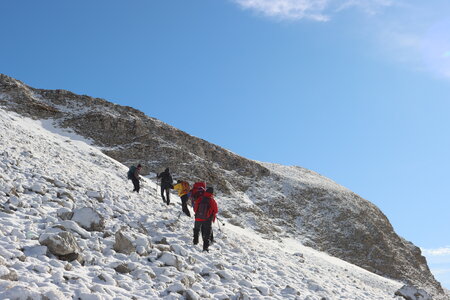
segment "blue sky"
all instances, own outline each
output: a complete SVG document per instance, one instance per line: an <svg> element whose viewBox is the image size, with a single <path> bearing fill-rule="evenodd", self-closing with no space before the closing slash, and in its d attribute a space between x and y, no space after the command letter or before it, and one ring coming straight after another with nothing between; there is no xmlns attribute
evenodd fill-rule
<svg viewBox="0 0 450 300"><path fill-rule="evenodd" d="M154 117L251 159L305 167L320 173L349 188L377 205L388 217L399 234L424 249L437 277L450 288L450 201L446 190L450 182L450 117L450 2L442 0L425 1L369 0L279 0L119 1L115 0L79 1L30 1L17 0L2 3L0 18L2 33L0 52L0 72L15 77L34 87L50 89L65 89L137 108Z"/></svg>

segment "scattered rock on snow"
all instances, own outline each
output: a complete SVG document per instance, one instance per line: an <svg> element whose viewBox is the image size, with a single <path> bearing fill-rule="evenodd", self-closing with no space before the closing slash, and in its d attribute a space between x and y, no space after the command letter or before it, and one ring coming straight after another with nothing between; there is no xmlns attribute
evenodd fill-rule
<svg viewBox="0 0 450 300"><path fill-rule="evenodd" d="M7 194L12 195L13 195L17 197L20 197L16 189L16 187L12 187L9 193Z"/></svg>
<svg viewBox="0 0 450 300"><path fill-rule="evenodd" d="M55 180L54 183L55 186L61 188L66 188L68 185L65 183L59 180Z"/></svg>
<svg viewBox="0 0 450 300"><path fill-rule="evenodd" d="M21 203L21 199L20 201L19 197L15 196L11 196L8 201L9 203L10 204L16 207L20 207L22 206Z"/></svg>
<svg viewBox="0 0 450 300"><path fill-rule="evenodd" d="M180 294L184 292L185 291L185 287L179 282L175 282L177 283L174 283L167 288L167 291L171 292L180 293Z"/></svg>
<svg viewBox="0 0 450 300"><path fill-rule="evenodd" d="M243 291L239 291L236 295L235 298L238 300L250 300L250 298L247 293Z"/></svg>
<svg viewBox="0 0 450 300"><path fill-rule="evenodd" d="M154 247L159 250L161 251L165 251L167 252L171 251L171 247L169 245L161 244L156 244Z"/></svg>
<svg viewBox="0 0 450 300"><path fill-rule="evenodd" d="M93 198L99 201L99 202L103 202L104 198L102 194L100 192L96 191L87 191L86 194L89 198Z"/></svg>
<svg viewBox="0 0 450 300"><path fill-rule="evenodd" d="M18 281L18 276L16 271L15 270L11 270L4 266L0 266L0 280Z"/></svg>
<svg viewBox="0 0 450 300"><path fill-rule="evenodd" d="M116 232L115 237L115 242L113 248L116 252L126 254L131 254L131 253L136 251L135 247L132 242L131 239L126 236L122 233L122 230L120 230Z"/></svg>
<svg viewBox="0 0 450 300"><path fill-rule="evenodd" d="M292 287L288 285L286 285L286 287L282 290L281 291L282 294L290 294L294 295L297 294L296 288L295 290L293 287Z"/></svg>
<svg viewBox="0 0 450 300"><path fill-rule="evenodd" d="M233 276L229 271L225 270L221 270L217 272L217 275L223 279L229 280L233 279Z"/></svg>
<svg viewBox="0 0 450 300"><path fill-rule="evenodd" d="M40 244L48 247L49 252L58 257L59 259L69 261L77 260L81 263L83 259L81 255L81 250L73 234L69 232L64 231L57 233L45 233L41 236L39 240Z"/></svg>
<svg viewBox="0 0 450 300"><path fill-rule="evenodd" d="M159 258L160 261L162 262L167 266L176 266L177 262L177 259L175 255L169 252L163 252L161 256Z"/></svg>
<svg viewBox="0 0 450 300"><path fill-rule="evenodd" d="M105 272L104 272L100 274L99 273L98 278L103 281L107 284L109 285L116 286L117 284L116 280L110 275Z"/></svg>
<svg viewBox="0 0 450 300"><path fill-rule="evenodd" d="M91 234L84 229L79 226L76 222L68 220L64 221L52 226L55 228L59 228L65 231L70 231L78 233L82 238L86 239L91 237Z"/></svg>
<svg viewBox="0 0 450 300"><path fill-rule="evenodd" d="M200 299L200 296L195 292L191 289L189 289L185 291L185 296L186 300L196 300Z"/></svg>
<svg viewBox="0 0 450 300"><path fill-rule="evenodd" d="M35 183L31 186L31 190L36 193L43 195L46 193L47 189L45 185L41 183Z"/></svg>
<svg viewBox="0 0 450 300"><path fill-rule="evenodd" d="M179 270L181 270L183 266L183 263L181 259L179 258L174 254L170 252L162 252L161 256L159 257L159 261L163 262L165 266L173 266L175 267Z"/></svg>
<svg viewBox="0 0 450 300"><path fill-rule="evenodd" d="M57 192L57 196L58 198L62 198L66 197L71 200L74 201L74 198L72 194L66 191L59 191L61 192Z"/></svg>
<svg viewBox="0 0 450 300"><path fill-rule="evenodd" d="M169 244L166 237L161 237L160 239L156 238L154 240L156 244L160 244L169 245Z"/></svg>
<svg viewBox="0 0 450 300"><path fill-rule="evenodd" d="M0 299L12 299L16 300L27 299L65 299L67 298L62 292L55 288L46 287L42 286L37 290L30 287L29 283L25 283L18 281L20 282L9 283L5 286L3 286L4 290L0 290Z"/></svg>
<svg viewBox="0 0 450 300"><path fill-rule="evenodd" d="M263 285L259 285L259 286L254 287L262 294L260 295L267 296L269 295L269 289L268 287Z"/></svg>
<svg viewBox="0 0 450 300"><path fill-rule="evenodd" d="M418 289L412 286L404 285L402 288L395 292L395 296L400 296L407 300L432 300L432 298L426 291L422 289Z"/></svg>
<svg viewBox="0 0 450 300"><path fill-rule="evenodd" d="M254 285L249 281L245 279L243 279L239 281L239 285L250 288Z"/></svg>
<svg viewBox="0 0 450 300"><path fill-rule="evenodd" d="M175 253L181 256L187 256L188 253L187 252L182 246L175 244L174 244L170 246L170 249Z"/></svg>
<svg viewBox="0 0 450 300"><path fill-rule="evenodd" d="M74 214L74 212L67 208L60 208L59 210L58 208L57 215L58 217L63 220L71 220Z"/></svg>
<svg viewBox="0 0 450 300"><path fill-rule="evenodd" d="M127 274L131 272L131 271L127 264L123 263L114 268L115 271L116 269L116 272L123 274Z"/></svg>
<svg viewBox="0 0 450 300"><path fill-rule="evenodd" d="M76 209L74 212L74 216L70 219L77 223L83 228L89 231L103 231L105 227L105 221L103 217L99 214L92 208L88 207L82 207L84 208Z"/></svg>

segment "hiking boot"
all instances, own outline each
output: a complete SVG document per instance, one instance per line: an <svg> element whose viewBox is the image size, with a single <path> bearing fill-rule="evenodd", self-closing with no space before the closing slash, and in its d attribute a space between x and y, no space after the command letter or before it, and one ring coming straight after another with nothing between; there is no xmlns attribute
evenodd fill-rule
<svg viewBox="0 0 450 300"><path fill-rule="evenodd" d="M193 240L193 244L196 245L198 244L198 238L194 238Z"/></svg>
<svg viewBox="0 0 450 300"><path fill-rule="evenodd" d="M209 251L206 247L205 249L204 247L203 252L209 252Z"/></svg>

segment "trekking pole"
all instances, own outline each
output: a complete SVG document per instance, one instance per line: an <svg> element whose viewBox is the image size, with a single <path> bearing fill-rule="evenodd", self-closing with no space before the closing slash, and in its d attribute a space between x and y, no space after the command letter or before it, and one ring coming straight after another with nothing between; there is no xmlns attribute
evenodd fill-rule
<svg viewBox="0 0 450 300"><path fill-rule="evenodd" d="M223 226L225 226L225 223L221 222L217 216L216 218L219 223L222 223Z"/></svg>
<svg viewBox="0 0 450 300"><path fill-rule="evenodd" d="M226 225L220 221L218 217L216 217L219 229L220 232L224 232L221 230L221 228L220 224L221 222L224 227Z"/></svg>
<svg viewBox="0 0 450 300"><path fill-rule="evenodd" d="M220 222L217 218L218 223L219 231L222 232L220 225Z"/></svg>

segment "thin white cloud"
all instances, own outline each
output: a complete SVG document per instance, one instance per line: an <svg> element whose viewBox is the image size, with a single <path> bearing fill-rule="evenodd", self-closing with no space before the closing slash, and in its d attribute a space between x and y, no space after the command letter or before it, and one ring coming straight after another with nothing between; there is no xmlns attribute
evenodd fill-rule
<svg viewBox="0 0 450 300"><path fill-rule="evenodd" d="M373 15L379 12L383 8L395 5L395 2L390 0L348 0L346 1L334 1L338 5L336 11L337 12L354 7L359 8L363 11L369 14Z"/></svg>
<svg viewBox="0 0 450 300"><path fill-rule="evenodd" d="M444 247L433 249L421 249L424 256L445 256L449 255L450 257L450 246L448 247Z"/></svg>
<svg viewBox="0 0 450 300"><path fill-rule="evenodd" d="M370 14L376 14L381 8L391 6L394 2L391 0L232 0L243 8L255 11L266 16L279 19L294 20L308 19L316 21L328 21L332 15L340 11L352 8L359 8L363 11Z"/></svg>
<svg viewBox="0 0 450 300"><path fill-rule="evenodd" d="M450 79L450 22L450 0L423 1L391 0L227 0L238 4L242 8L273 19L293 21L309 20L327 22L341 12L351 10L367 15L371 17L349 19L349 22L356 22L354 27L363 32L368 42L373 44L373 54L406 65L410 70L431 73L434 77Z"/></svg>
<svg viewBox="0 0 450 300"><path fill-rule="evenodd" d="M448 269L432 269L432 273L437 276L438 275L443 275L450 274L450 268L446 268Z"/></svg>
<svg viewBox="0 0 450 300"><path fill-rule="evenodd" d="M291 20L310 19L317 21L327 21L329 17L324 14L324 12L328 5L329 0L235 0L243 9L250 9L267 16L272 17Z"/></svg>
<svg viewBox="0 0 450 300"><path fill-rule="evenodd" d="M450 288L450 246L445 246L447 247L443 247L432 249L425 249L421 248L423 254L426 258L431 271L439 282L445 287Z"/></svg>
<svg viewBox="0 0 450 300"><path fill-rule="evenodd" d="M448 247L444 247L433 249L420 249L422 250L422 254L427 258L428 263L434 267L434 268L439 267L437 268L445 269L450 268L450 246L446 246Z"/></svg>
<svg viewBox="0 0 450 300"><path fill-rule="evenodd" d="M375 21L376 25L374 32L376 39L377 47L381 53L398 61L406 62L414 69L428 72L439 78L450 79L450 37L447 32L450 32L450 19L447 12L450 11L450 2L441 0L437 0L434 4L427 1L422 3L408 4L402 3L389 11L385 16Z"/></svg>

